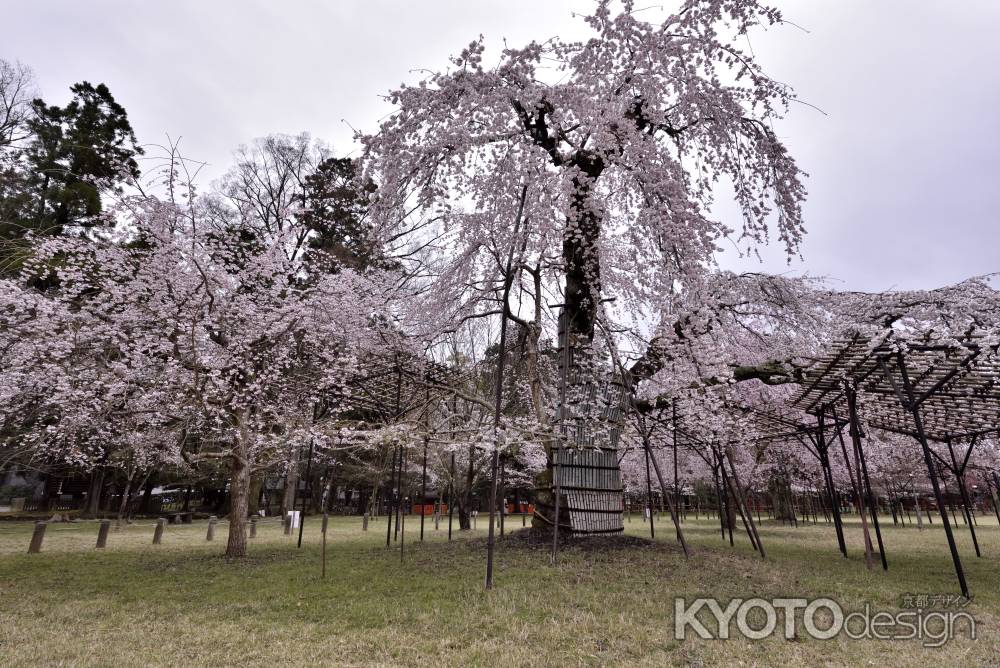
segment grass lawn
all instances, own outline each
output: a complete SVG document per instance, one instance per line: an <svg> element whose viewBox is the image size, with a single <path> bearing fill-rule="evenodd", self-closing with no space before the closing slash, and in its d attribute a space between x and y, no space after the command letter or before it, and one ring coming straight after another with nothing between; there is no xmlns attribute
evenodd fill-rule
<svg viewBox="0 0 1000 668"><path fill-rule="evenodd" d="M427 520L425 543L418 543L419 519L407 520L405 563L397 550L386 551L384 520L362 533L360 518L333 518L329 535L327 577L320 580L319 520L308 518L302 550L272 522L263 522L246 560L228 564L222 557L228 525L220 522L214 543L205 542L205 523L167 527L162 546L151 545L153 527L146 521L110 535L107 549L95 551L96 523L49 525L42 554L26 555L31 524L0 522L0 666L295 665L466 665L835 666L1000 666L1000 532L993 517L980 519L979 534L985 557L976 559L965 526L956 531L974 601L966 609L977 618L978 639L957 638L936 649L922 648L920 641L783 638L780 631L764 641L673 639L674 597L832 597L847 610L898 610L904 593L953 594L959 593L940 522L924 529L887 527L885 534L890 571L865 571L859 524L848 525L849 560L838 556L833 525L788 527L765 520L760 531L769 559L760 560L742 535L733 548L720 540L715 521L689 519L684 526L693 554L687 561L674 542L668 520L659 521L656 543L613 549L565 548L556 567L550 566L546 548L515 539L498 544L495 590L483 591L486 521L481 515L478 531L459 535L451 542ZM626 525L630 535L649 535L637 516ZM511 518L509 526L520 530L520 518Z"/></svg>

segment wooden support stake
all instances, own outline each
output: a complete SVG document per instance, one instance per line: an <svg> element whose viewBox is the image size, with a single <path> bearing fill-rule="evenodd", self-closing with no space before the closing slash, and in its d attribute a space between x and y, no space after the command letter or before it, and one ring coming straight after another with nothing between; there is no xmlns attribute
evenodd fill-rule
<svg viewBox="0 0 1000 668"><path fill-rule="evenodd" d="M36 521L28 549L28 553L40 553L47 525L46 521Z"/></svg>
<svg viewBox="0 0 1000 668"><path fill-rule="evenodd" d="M967 599L971 598L958 550L948 518L937 475L933 464L931 451L924 430L919 404L915 403L914 391L909 379L907 370L902 352L897 352L897 357L903 388L906 393L909 405L905 406L912 412L918 440L921 446L931 482L932 488L938 505L957 578L963 595Z"/></svg>
<svg viewBox="0 0 1000 668"><path fill-rule="evenodd" d="M106 547L108 537L111 525L110 520L101 520L100 522L98 535L96 544L96 548L102 549Z"/></svg>
<svg viewBox="0 0 1000 668"><path fill-rule="evenodd" d="M454 508L454 480L456 471L455 454L451 452L450 463L450 476L448 492L448 540L452 541L453 510Z"/></svg>
<svg viewBox="0 0 1000 668"><path fill-rule="evenodd" d="M153 540L153 544L157 545L161 544L163 534L167 521L165 518L158 518L154 531Z"/></svg>
<svg viewBox="0 0 1000 668"><path fill-rule="evenodd" d="M327 534L329 515L326 511L323 515L321 531L322 533L321 561L322 559L321 577L325 579L326 569L326 550Z"/></svg>
<svg viewBox="0 0 1000 668"><path fill-rule="evenodd" d="M257 519L255 515L250 518L249 529L249 539L255 539L257 534Z"/></svg>
<svg viewBox="0 0 1000 668"><path fill-rule="evenodd" d="M215 526L218 518L214 516L210 516L208 523L206 537L206 541L214 541L214 536ZM290 517L289 519L289 525L290 523Z"/></svg>

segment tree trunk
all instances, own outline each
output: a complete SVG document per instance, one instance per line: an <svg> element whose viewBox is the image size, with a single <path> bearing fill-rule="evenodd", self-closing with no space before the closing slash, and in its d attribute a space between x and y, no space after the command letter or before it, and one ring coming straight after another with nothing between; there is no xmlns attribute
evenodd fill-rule
<svg viewBox="0 0 1000 668"><path fill-rule="evenodd" d="M790 483L786 473L781 473L772 477L768 483L768 491L772 501L772 507L774 519L789 522L793 522L795 518L794 510L791 504L791 488Z"/></svg>
<svg viewBox="0 0 1000 668"><path fill-rule="evenodd" d="M88 518L97 516L100 512L106 468L103 466L98 466L92 472L88 490L86 503L80 517Z"/></svg>
<svg viewBox="0 0 1000 668"><path fill-rule="evenodd" d="M148 514L151 508L152 492L156 485L156 477L155 473L147 477L147 479L142 498L138 510L139 514Z"/></svg>
<svg viewBox="0 0 1000 668"><path fill-rule="evenodd" d="M225 555L228 559L242 558L246 556L246 533L249 502L250 476L250 466L247 458L245 434L241 434L241 441L234 454L231 465L229 528L227 547Z"/></svg>
<svg viewBox="0 0 1000 668"><path fill-rule="evenodd" d="M468 465L466 475L466 482L465 487L459 499L458 505L460 530L469 530L472 528L471 521L472 490L475 476L475 445L470 445L468 452Z"/></svg>
<svg viewBox="0 0 1000 668"><path fill-rule="evenodd" d="M259 473L251 477L248 494L248 515L255 515L259 513L260 507L260 502L262 497L264 481L264 477L263 473Z"/></svg>
<svg viewBox="0 0 1000 668"><path fill-rule="evenodd" d="M290 511L295 509L295 502L297 498L298 483L299 479L298 462L298 448L292 448L289 455L288 472L285 479L284 487L281 505L281 514L283 518Z"/></svg>

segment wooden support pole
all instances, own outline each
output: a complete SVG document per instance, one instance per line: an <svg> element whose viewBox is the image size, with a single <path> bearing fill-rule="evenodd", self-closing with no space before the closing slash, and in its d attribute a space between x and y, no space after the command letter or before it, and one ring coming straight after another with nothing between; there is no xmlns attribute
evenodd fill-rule
<svg viewBox="0 0 1000 668"><path fill-rule="evenodd" d="M46 521L36 521L34 527L28 550L28 554L35 553L39 553L42 547L43 541L47 526Z"/></svg>
<svg viewBox="0 0 1000 668"><path fill-rule="evenodd" d="M766 558L766 554L761 541L754 521L746 502L746 497L744 489L739 479L731 449L727 448L724 453L728 459L732 475L732 480L735 486L738 507L742 507L741 514L746 528L751 540L755 547L759 552L762 558Z"/></svg>
<svg viewBox="0 0 1000 668"><path fill-rule="evenodd" d="M865 552L865 560L866 566L870 571L873 565L872 558L872 553L873 549L869 531L867 519L862 506L862 498L859 490L859 486L856 481L850 458L847 451L845 442L843 438L841 429L837 429L837 437L839 441L851 484L855 508L861 520L863 532Z"/></svg>
<svg viewBox="0 0 1000 668"><path fill-rule="evenodd" d="M644 442L647 444L644 449L646 478L647 484L647 509L649 517L650 538L655 538L654 519L654 512L652 498L651 484L650 463L651 455L649 450L647 438L645 431L643 433Z"/></svg>
<svg viewBox="0 0 1000 668"><path fill-rule="evenodd" d="M159 518L156 523L152 542L155 546L161 544L164 531L167 521L165 518Z"/></svg>
<svg viewBox="0 0 1000 668"><path fill-rule="evenodd" d="M455 454L451 452L450 463L450 474L448 494L448 540L452 541L452 534L454 507L454 482L456 471Z"/></svg>
<svg viewBox="0 0 1000 668"><path fill-rule="evenodd" d="M505 457L501 456L499 461L500 473L500 477L498 497L499 503L499 520L500 536L504 538L505 534L506 502L506 474Z"/></svg>
<svg viewBox="0 0 1000 668"><path fill-rule="evenodd" d="M257 534L257 516L251 516L249 524L249 539L255 539Z"/></svg>
<svg viewBox="0 0 1000 668"><path fill-rule="evenodd" d="M403 473L406 461L405 450L401 461L400 478L400 486L399 501L397 504L397 513L400 519L397 523L400 537L400 561L403 562L405 555L405 527L406 509L404 506L407 496L404 491L403 482Z"/></svg>
<svg viewBox="0 0 1000 668"><path fill-rule="evenodd" d="M215 528L217 520L217 517L213 516L210 516L208 522L206 537L206 541L214 541L214 536ZM290 516L288 520L290 525L291 520Z"/></svg>
<svg viewBox="0 0 1000 668"><path fill-rule="evenodd" d="M322 519L321 534L322 532L321 553L321 578L325 578L326 570L326 553L327 533L329 517L328 513L324 511Z"/></svg>
<svg viewBox="0 0 1000 668"><path fill-rule="evenodd" d="M405 457L405 451L404 444L401 443L399 449L399 462L397 474L396 488L394 496L395 502L395 522L393 536L393 541L398 541L399 539L401 517L402 513L403 493L402 483L403 477Z"/></svg>
<svg viewBox="0 0 1000 668"><path fill-rule="evenodd" d="M998 522L998 526L1000 526L1000 498L998 498L998 489L1000 489L1000 477L997 476L996 472L992 472L992 485L989 477L987 480L987 485L990 489L993 507Z"/></svg>
<svg viewBox="0 0 1000 668"><path fill-rule="evenodd" d="M100 520L98 535L96 543L96 548L101 549L105 548L106 546L111 524L110 520Z"/></svg>
<svg viewBox="0 0 1000 668"><path fill-rule="evenodd" d="M420 534L419 539L422 543L424 539L425 519L424 506L426 499L426 486L427 458L429 435L425 435L424 440L421 481L420 516Z"/></svg>
<svg viewBox="0 0 1000 668"><path fill-rule="evenodd" d="M301 549L303 536L305 519L306 501L311 498L311 463L313 455L314 443L314 438L310 437L305 479L303 483L302 498L300 505L299 527L297 543L297 547ZM316 410L314 407L314 418Z"/></svg>
<svg viewBox="0 0 1000 668"><path fill-rule="evenodd" d="M667 488L655 458L648 456L649 446L648 436L643 425L641 428L643 436L644 446L647 452L648 459L652 462L661 490L667 500L667 504L670 511L671 517L676 529L676 536L681 545L686 558L690 557L689 551L682 531L676 507L671 503L667 494Z"/></svg>
<svg viewBox="0 0 1000 668"><path fill-rule="evenodd" d="M829 457L829 443L825 440L824 427L824 418L822 414L818 416L817 449L827 488L827 492L836 532L839 548L843 556L847 558L847 551L840 509L840 504L833 478L832 469Z"/></svg>
<svg viewBox="0 0 1000 668"><path fill-rule="evenodd" d="M391 547L393 519L393 503L395 496L397 461L400 447L397 443L396 450L392 452L389 482L389 488L386 495L387 530L386 537L386 548Z"/></svg>
<svg viewBox="0 0 1000 668"><path fill-rule="evenodd" d="M561 495L561 458L558 453L562 450L556 449L556 461L553 470L553 476L555 480L555 493L553 523L553 539L551 549L550 564L554 566L557 562L559 527L559 518Z"/></svg>
<svg viewBox="0 0 1000 668"><path fill-rule="evenodd" d="M283 533L287 536L291 535L292 516L291 513L286 513L283 519Z"/></svg>
<svg viewBox="0 0 1000 668"><path fill-rule="evenodd" d="M719 482L718 465L717 460L714 459L714 452L713 454L713 463L711 467L712 468L714 484L717 497L718 514L720 522L720 530L722 539L725 540L726 532L727 517L724 519L724 504L722 496L721 489Z"/></svg>
<svg viewBox="0 0 1000 668"><path fill-rule="evenodd" d="M860 460L860 471L867 494L872 522L875 532L883 570L888 570L888 564L878 518L878 506L872 488L863 447L861 427L857 412L857 399L855 389L847 385L845 389L847 398L850 426L849 430L856 453L856 458Z"/></svg>
<svg viewBox="0 0 1000 668"><path fill-rule="evenodd" d="M744 512L741 501L730 475L727 472L725 466L725 459L723 455L717 451L716 455L720 464L720 470L725 491L727 494L727 499L735 502L737 514L739 515L752 546L755 551L759 551L755 536L751 530Z"/></svg>
<svg viewBox="0 0 1000 668"><path fill-rule="evenodd" d="M970 509L971 504L966 487L964 483L964 466L960 467L952 443L949 439L946 443L948 447L961 497L963 506L964 516L970 532L977 557L982 557L981 551L974 526ZM975 447L971 443L970 448Z"/></svg>
<svg viewBox="0 0 1000 668"><path fill-rule="evenodd" d="M917 439L920 443L936 500L938 504L947 540L962 593L967 598L971 598L961 561L948 518L938 479L932 459L931 451L924 432L922 418L918 404L916 404L913 389L910 383L904 359L902 353L898 351L897 356L903 387L907 397L909 406L904 406L912 412L917 434Z"/></svg>

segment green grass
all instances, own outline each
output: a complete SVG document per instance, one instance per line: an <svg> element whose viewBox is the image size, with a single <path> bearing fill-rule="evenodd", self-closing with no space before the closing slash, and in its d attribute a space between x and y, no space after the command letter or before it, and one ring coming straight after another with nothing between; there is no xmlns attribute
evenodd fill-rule
<svg viewBox="0 0 1000 668"><path fill-rule="evenodd" d="M688 561L675 545L668 521L659 521L656 544L599 551L574 546L561 551L559 565L551 568L545 546L532 547L519 540L498 544L495 590L483 591L486 522L481 516L477 533L458 535L452 544L427 521L425 543L417 543L418 518L407 520L406 561L401 563L397 544L387 552L383 521L363 534L358 517L331 520L326 580L319 577L319 520L308 519L302 550L273 523L263 523L246 560L229 564L222 558L228 526L220 522L215 543L205 543L205 523L167 527L163 545L151 546L152 526L145 522L111 534L107 550L95 551L96 524L50 525L41 554L26 555L32 525L0 522L0 666L288 665L643 665L658 666L777 665L970 666L1000 666L1000 568L1000 533L993 518L983 518L979 528L985 558L976 559L964 525L956 533L975 600L967 609L978 618L978 641L959 638L938 649L925 649L917 641L784 639L778 636L762 641L673 639L673 597L833 597L849 609L898 609L903 593L958 593L942 527L885 529L890 572L865 571L858 524L848 527L850 559L839 557L832 525L789 527L766 521L760 531L769 557L762 562L742 536L734 548L721 541L714 521L689 519L684 528L694 552ZM649 535L637 516L626 525L630 534ZM520 530L519 517L509 523Z"/></svg>

